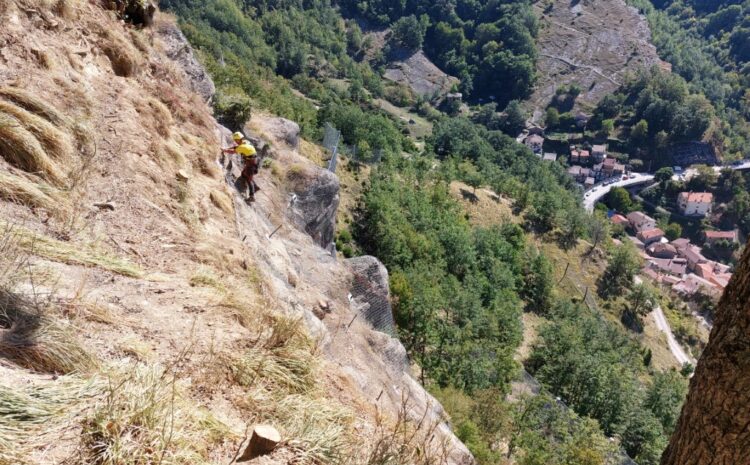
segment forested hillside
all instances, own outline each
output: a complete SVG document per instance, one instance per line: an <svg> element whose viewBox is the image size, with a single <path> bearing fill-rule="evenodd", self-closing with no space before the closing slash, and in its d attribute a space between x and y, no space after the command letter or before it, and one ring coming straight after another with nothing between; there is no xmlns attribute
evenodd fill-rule
<svg viewBox="0 0 750 465"><path fill-rule="evenodd" d="M654 42L661 57L672 64L672 70L686 80L692 92L705 95L713 104L722 121L719 140L726 155L741 158L750 152L750 127L747 121L750 117L750 95L748 91L750 80L750 26L748 22L749 2L736 0L653 0L628 0L632 4L641 9L648 18Z"/></svg>
<svg viewBox="0 0 750 465"><path fill-rule="evenodd" d="M538 31L537 19L533 14L528 0L497 1L481 2L470 0L460 0L454 3L419 0L404 2L381 0L362 2L351 0L341 0L341 4L345 13L353 17L361 17L380 27L392 27L394 32L409 31L414 37L402 41L403 45L410 48L420 48L424 43L424 49L440 68L461 79L460 90L476 98L498 99L502 107L510 100L526 97L535 81L535 67L536 51L534 39Z"/></svg>
<svg viewBox="0 0 750 465"><path fill-rule="evenodd" d="M214 108L225 123L236 130L255 108L299 120L305 136L320 141L326 122L341 130L342 142L361 153L382 152L382 160L367 180L354 163L346 165L363 188L350 224L340 224L338 240L349 252L374 254L388 267L398 334L416 367L416 377L444 403L458 434L483 465L508 463L535 464L614 464L621 449L644 465L655 464L672 428L686 388L683 375L653 365L650 353L619 320L620 312L640 315L632 303L640 289L632 286L637 262L632 254L611 253L606 221L582 211L579 192L561 164L544 162L513 139L524 126L525 116L517 100L525 98L534 82L536 21L528 2L371 2L195 0L165 0L161 3L178 15L185 32L213 76L220 92ZM445 71L460 78L460 89L470 101L496 100L465 115L437 99L409 97L407 90L384 80L381 75L390 58L421 48ZM584 240L590 256L613 257L600 288L602 297L571 295L558 288L557 271L537 245L538 241L558 250L573 250ZM475 190L484 187L511 200L514 218L488 226L473 225L450 192L450 184L459 179ZM526 366L541 382L541 395L508 399L512 384L522 373L517 351L523 338L522 313L533 313L542 324ZM672 136L676 142L704 133L712 105L691 94L681 80L679 115L684 119L685 133ZM375 103L384 98L408 114L420 114L431 122L431 132L420 142L409 136L408 124ZM635 81L618 96L612 115L623 112L646 92L652 99L667 98L655 84ZM388 29L386 44L375 50L369 32ZM607 313L587 306L592 298L607 306Z"/></svg>

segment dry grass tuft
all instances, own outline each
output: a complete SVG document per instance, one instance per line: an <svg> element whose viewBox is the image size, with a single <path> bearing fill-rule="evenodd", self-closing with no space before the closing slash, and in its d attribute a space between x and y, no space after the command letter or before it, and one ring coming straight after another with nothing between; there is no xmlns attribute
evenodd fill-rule
<svg viewBox="0 0 750 465"><path fill-rule="evenodd" d="M155 123L155 128L159 136L163 139L169 138L171 131L171 127L173 124L173 120L170 110L161 102L153 98L148 98L145 102Z"/></svg>
<svg viewBox="0 0 750 465"><path fill-rule="evenodd" d="M209 287L223 292L227 291L225 287L221 282L220 278L213 273L213 271L208 268L200 268L197 272L192 275L189 280L189 284L194 287Z"/></svg>
<svg viewBox="0 0 750 465"><path fill-rule="evenodd" d="M410 419L413 407L410 403L410 397L409 393L404 393L395 418L387 417L381 414L376 417L375 430L369 435L367 443L361 449L367 454L357 461L367 465L400 465L406 463L417 465L447 465L450 446L445 437L442 441L435 435L441 422L437 421L427 421L427 414L432 408L428 404L418 422Z"/></svg>
<svg viewBox="0 0 750 465"><path fill-rule="evenodd" d="M13 226L0 220L0 228L12 229L17 241L18 247L31 254L36 255L55 261L72 264L102 268L121 275L136 278L143 277L144 273L140 268L124 259L112 256L92 247L77 247L72 244L56 240L19 226Z"/></svg>
<svg viewBox="0 0 750 465"><path fill-rule="evenodd" d="M80 0L58 0L54 6L53 11L59 16L71 21L78 19Z"/></svg>
<svg viewBox="0 0 750 465"><path fill-rule="evenodd" d="M346 464L351 462L347 459L352 451L360 446L352 441L351 432L354 416L352 412L340 405L324 398L317 398L300 395L290 395L274 400L267 411L262 411L263 416L279 426L286 440L284 446L294 451L294 463L303 464Z"/></svg>
<svg viewBox="0 0 750 465"><path fill-rule="evenodd" d="M93 408L91 416L84 423L83 442L77 463L109 465L120 464L131 464L194 465L210 463L208 449L216 439L231 435L229 428L207 414L194 408L183 395L183 388L172 373L157 366L127 365L114 370L109 376L109 381L103 396Z"/></svg>
<svg viewBox="0 0 750 465"><path fill-rule="evenodd" d="M96 361L77 341L74 328L44 313L40 305L11 292L0 290L0 329L0 348L0 356L26 368L49 373L87 372L96 366Z"/></svg>
<svg viewBox="0 0 750 465"><path fill-rule="evenodd" d="M274 385L293 393L303 393L311 391L315 385L315 378L314 374L317 364L315 354L315 344L303 330L301 326L301 320L285 316L275 316L270 326L270 331L263 334L249 351L241 358L235 362L232 370L236 382L244 386L252 386L257 382Z"/></svg>
<svg viewBox="0 0 750 465"><path fill-rule="evenodd" d="M98 32L101 39L98 44L103 53L109 58L111 63L113 72L118 76L125 77L131 77L137 74L141 66L141 60L140 53L124 35L119 30L102 27Z"/></svg>
<svg viewBox="0 0 750 465"><path fill-rule="evenodd" d="M0 97L13 103L29 112L41 117L58 127L70 126L70 120L55 108L51 106L34 94L20 88L7 86L0 88Z"/></svg>
<svg viewBox="0 0 750 465"><path fill-rule="evenodd" d="M225 213L229 214L233 214L233 204L231 200L228 195L220 191L212 190L209 195L212 204Z"/></svg>
<svg viewBox="0 0 750 465"><path fill-rule="evenodd" d="M61 192L45 184L33 182L20 175L16 175L5 172L0 172L0 198L25 205L38 208L43 208L51 212L63 212L68 210L67 199Z"/></svg>
<svg viewBox="0 0 750 465"><path fill-rule="evenodd" d="M14 465L23 464L29 453L34 449L47 446L55 441L61 433L75 426L87 409L91 399L100 392L102 386L101 382L87 381L75 376L64 376L49 384L37 385L28 385L8 384L4 381L0 381L0 465Z"/></svg>
<svg viewBox="0 0 750 465"><path fill-rule="evenodd" d="M16 167L30 173L38 174L48 181L56 185L62 185L65 175L59 166L47 155L40 142L18 119L0 111L0 151L7 162Z"/></svg>
<svg viewBox="0 0 750 465"><path fill-rule="evenodd" d="M35 136L49 156L56 160L64 163L68 163L73 159L75 151L70 136L45 119L30 112L14 104L0 100L0 112L10 116L16 119L23 124L25 128Z"/></svg>

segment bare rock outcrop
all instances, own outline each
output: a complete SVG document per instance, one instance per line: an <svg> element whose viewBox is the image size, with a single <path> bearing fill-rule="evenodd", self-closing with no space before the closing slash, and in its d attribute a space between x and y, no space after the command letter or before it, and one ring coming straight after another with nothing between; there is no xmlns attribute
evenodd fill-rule
<svg viewBox="0 0 750 465"><path fill-rule="evenodd" d="M346 264L352 272L352 283L351 292L353 309L376 330L392 335L395 334L395 324L390 303L388 270L377 258L370 256L363 256L346 260Z"/></svg>
<svg viewBox="0 0 750 465"><path fill-rule="evenodd" d="M317 167L309 166L305 167L295 166L288 174L293 195L290 208L288 212L292 221L297 227L311 236L316 244L325 249L329 249L334 240L336 215L340 199L339 191L340 187L339 180L333 173Z"/></svg>
<svg viewBox="0 0 750 465"><path fill-rule="evenodd" d="M211 78L196 58L192 48L182 32L176 24L172 22L160 21L156 26L156 30L163 42L167 56L180 66L187 76L189 84L192 90L198 94L207 102L211 101L216 92L215 86Z"/></svg>
<svg viewBox="0 0 750 465"><path fill-rule="evenodd" d="M266 127L269 132L268 135L276 140L284 141L289 147L295 149L299 147L300 131L300 126L294 122L284 118L276 117L277 118L272 118L266 123Z"/></svg>
<svg viewBox="0 0 750 465"><path fill-rule="evenodd" d="M445 73L432 63L422 51L418 51L413 53L403 53L395 60L389 64L384 76L387 79L407 86L416 94L420 96L431 96L435 94L445 94L449 92L451 88L459 82L459 80Z"/></svg>

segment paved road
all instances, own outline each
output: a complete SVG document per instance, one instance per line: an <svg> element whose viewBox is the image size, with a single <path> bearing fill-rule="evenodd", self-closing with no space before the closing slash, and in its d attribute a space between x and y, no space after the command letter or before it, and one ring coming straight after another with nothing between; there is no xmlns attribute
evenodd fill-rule
<svg viewBox="0 0 750 465"><path fill-rule="evenodd" d="M647 173L630 173L636 177L632 179L621 180L615 183L608 185L599 184L584 193L584 207L588 212L592 212L596 203L604 197L610 191L612 187L627 187L642 184L653 181L654 176ZM718 166L713 167L714 171L718 172L727 167L733 170L746 170L750 169L750 159L738 165Z"/></svg>
<svg viewBox="0 0 750 465"><path fill-rule="evenodd" d="M631 173L635 177L618 181L608 185L600 184L596 185L584 193L584 207L588 212L592 212L594 209L594 205L610 191L612 187L627 187L652 182L654 178L654 175L643 173Z"/></svg>
<svg viewBox="0 0 750 465"><path fill-rule="evenodd" d="M690 363L695 366L695 360L686 353L676 339L660 306L658 306L653 309L652 313L658 329L666 335L669 348L673 355L680 365L684 365L686 363Z"/></svg>
<svg viewBox="0 0 750 465"><path fill-rule="evenodd" d="M676 339L660 306L657 305L652 311L657 328L666 335L669 349L679 364L683 365L686 363L690 363L695 367L696 362L692 357L688 355ZM640 276L635 276L633 281L637 284L642 284L642 280Z"/></svg>

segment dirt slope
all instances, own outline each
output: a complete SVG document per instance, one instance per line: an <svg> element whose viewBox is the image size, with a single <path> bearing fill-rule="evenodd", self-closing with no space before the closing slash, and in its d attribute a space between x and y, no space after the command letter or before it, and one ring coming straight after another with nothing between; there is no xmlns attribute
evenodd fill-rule
<svg viewBox="0 0 750 465"><path fill-rule="evenodd" d="M401 344L358 319L348 297L353 277L346 264L335 260L293 221L291 195L324 177L315 165L286 143L286 134L255 134L273 147L259 181L262 189L255 204L249 207L230 185L217 149L226 133L217 126L206 103L206 77L182 66L193 60L173 61L175 22L158 12L154 26L141 31L119 21L113 13L84 0L13 0L0 3L0 186L0 464L154 463L175 464L230 463L248 428L259 422L271 423L282 432L282 445L257 463L374 463L397 450L398 461L426 463L471 463L471 457L443 421L442 409L408 374ZM257 127L276 124L270 117L260 116Z"/></svg>
<svg viewBox="0 0 750 465"><path fill-rule="evenodd" d="M536 2L534 8L540 20L540 30L538 40L539 57L537 64L539 76L535 90L529 100L538 120L558 87L576 82L583 91L577 100L577 108L590 109L603 97L618 88L627 72L657 64L663 65L650 41L650 32L647 22L634 8L627 6L624 0L580 1L552 0L545 2Z"/></svg>

